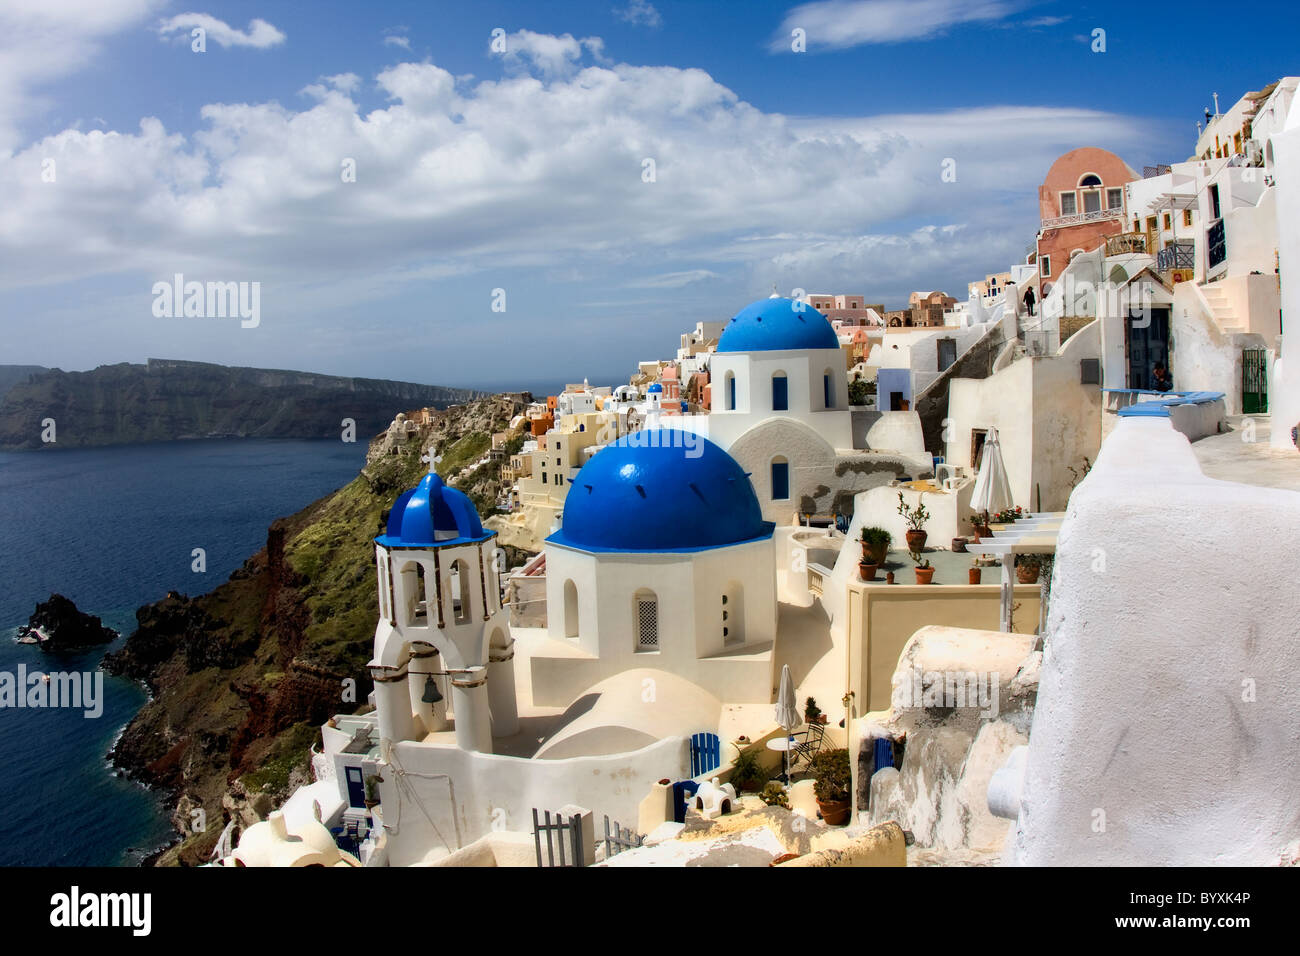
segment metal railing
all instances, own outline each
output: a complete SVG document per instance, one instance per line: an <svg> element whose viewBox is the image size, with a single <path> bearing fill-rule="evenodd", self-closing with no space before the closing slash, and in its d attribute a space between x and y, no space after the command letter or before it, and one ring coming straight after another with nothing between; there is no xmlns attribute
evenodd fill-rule
<svg viewBox="0 0 1300 956"><path fill-rule="evenodd" d="M1148 179L1171 173L1172 169L1170 165L1146 165L1143 169L1143 178Z"/></svg>
<svg viewBox="0 0 1300 956"><path fill-rule="evenodd" d="M1175 269L1194 269L1194 244L1180 242L1167 245L1157 253L1157 270L1162 273L1171 271Z"/></svg>
<svg viewBox="0 0 1300 956"><path fill-rule="evenodd" d="M1137 232L1127 232L1106 238L1105 255L1109 256L1134 253L1143 254L1148 253L1148 238L1145 233Z"/></svg>
<svg viewBox="0 0 1300 956"><path fill-rule="evenodd" d="M1103 221L1112 219L1123 220L1123 211L1119 208L1104 209L1074 214L1041 221L1040 229L1056 228L1091 222Z"/></svg>

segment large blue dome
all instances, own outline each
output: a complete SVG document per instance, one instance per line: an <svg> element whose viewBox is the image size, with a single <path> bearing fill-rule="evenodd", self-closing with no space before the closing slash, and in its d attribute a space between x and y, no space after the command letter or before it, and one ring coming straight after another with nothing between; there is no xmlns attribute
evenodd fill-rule
<svg viewBox="0 0 1300 956"><path fill-rule="evenodd" d="M465 494L446 485L440 475L429 473L413 488L399 496L389 513L387 533L374 539L380 544L389 547L436 547L485 540L495 532L485 532L475 506Z"/></svg>
<svg viewBox="0 0 1300 956"><path fill-rule="evenodd" d="M597 451L574 477L566 498L561 529L550 536L547 542L595 552L675 552L703 550L772 536L774 524L764 521L749 478L738 463L712 441L674 429L655 429L633 433Z"/></svg>
<svg viewBox="0 0 1300 956"><path fill-rule="evenodd" d="M768 298L750 304L734 316L723 330L716 348L716 352L744 352L840 348L838 338L833 328L821 313L806 303L786 298Z"/></svg>

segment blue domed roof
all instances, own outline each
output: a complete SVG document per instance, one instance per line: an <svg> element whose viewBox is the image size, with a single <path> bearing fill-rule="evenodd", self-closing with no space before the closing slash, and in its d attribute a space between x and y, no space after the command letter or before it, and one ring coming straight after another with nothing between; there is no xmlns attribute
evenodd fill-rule
<svg viewBox="0 0 1300 956"><path fill-rule="evenodd" d="M821 313L806 303L786 298L768 298L750 304L736 314L724 328L716 348L716 352L742 352L823 349L839 349L839 341L834 329Z"/></svg>
<svg viewBox="0 0 1300 956"><path fill-rule="evenodd" d="M662 393L663 389L662 385L658 383L653 383L647 388L647 393Z"/></svg>
<svg viewBox="0 0 1300 956"><path fill-rule="evenodd" d="M561 529L547 538L547 542L595 552L675 552L703 550L772 536L774 524L764 520L750 480L739 464L717 445L701 437L675 429L654 429L633 433L597 451L574 477L566 498Z"/></svg>
<svg viewBox="0 0 1300 956"><path fill-rule="evenodd" d="M496 532L485 532L475 506L465 494L446 485L440 475L429 473L414 487L398 497L389 514L386 534L376 537L376 542L387 547L439 547L485 540Z"/></svg>

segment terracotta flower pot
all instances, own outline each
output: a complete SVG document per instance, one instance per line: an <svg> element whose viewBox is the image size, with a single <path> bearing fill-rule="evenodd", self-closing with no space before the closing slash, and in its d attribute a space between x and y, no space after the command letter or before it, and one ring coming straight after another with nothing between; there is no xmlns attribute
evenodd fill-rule
<svg viewBox="0 0 1300 956"><path fill-rule="evenodd" d="M884 565L888 552L888 545L883 543L872 547L863 541L862 546L862 563L873 563L879 566Z"/></svg>
<svg viewBox="0 0 1300 956"><path fill-rule="evenodd" d="M981 583L982 572L980 567L972 567L968 569L968 576L969 584L973 585L977 585Z"/></svg>
<svg viewBox="0 0 1300 956"><path fill-rule="evenodd" d="M983 525L975 524L975 531L978 537L983 538L988 538L992 537L992 529L987 525Z"/></svg>
<svg viewBox="0 0 1300 956"><path fill-rule="evenodd" d="M935 569L933 567L927 568L915 567L916 583L924 585L931 584Z"/></svg>
<svg viewBox="0 0 1300 956"><path fill-rule="evenodd" d="M851 805L848 799L836 801L825 801L817 799L818 808L824 822L829 826L842 826L848 822L851 814Z"/></svg>
<svg viewBox="0 0 1300 956"><path fill-rule="evenodd" d="M1016 566L1016 572L1019 583L1024 584L1033 584L1038 582L1039 576L1039 567Z"/></svg>
<svg viewBox="0 0 1300 956"><path fill-rule="evenodd" d="M890 585L894 584L894 580L895 576L893 571L888 571L886 575L886 584Z"/></svg>
<svg viewBox="0 0 1300 956"><path fill-rule="evenodd" d="M927 532L923 530L919 531L912 530L908 530L905 535L909 551L915 552L919 552L923 550L928 536Z"/></svg>
<svg viewBox="0 0 1300 956"><path fill-rule="evenodd" d="M860 576L863 581L872 581L876 579L876 573L879 565L873 563L865 561L859 563Z"/></svg>
<svg viewBox="0 0 1300 956"><path fill-rule="evenodd" d="M952 539L951 546L951 550L955 553L962 553L966 552L967 539L964 537L956 537Z"/></svg>

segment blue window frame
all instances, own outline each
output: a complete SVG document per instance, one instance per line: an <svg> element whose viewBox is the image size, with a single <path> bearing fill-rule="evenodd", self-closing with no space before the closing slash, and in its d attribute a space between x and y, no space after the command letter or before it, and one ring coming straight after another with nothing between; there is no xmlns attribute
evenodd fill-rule
<svg viewBox="0 0 1300 956"><path fill-rule="evenodd" d="M831 375L828 373L824 375L824 406L829 409L834 407L832 384Z"/></svg>
<svg viewBox="0 0 1300 956"><path fill-rule="evenodd" d="M774 411L788 410L788 385L787 378L782 374L773 375L772 384L772 407Z"/></svg>
<svg viewBox="0 0 1300 956"><path fill-rule="evenodd" d="M728 391L727 400L727 410L736 410L736 382L734 374L729 373L727 379L727 387Z"/></svg>
<svg viewBox="0 0 1300 956"><path fill-rule="evenodd" d="M789 465L786 461L772 463L771 470L772 500L783 500L789 498Z"/></svg>

